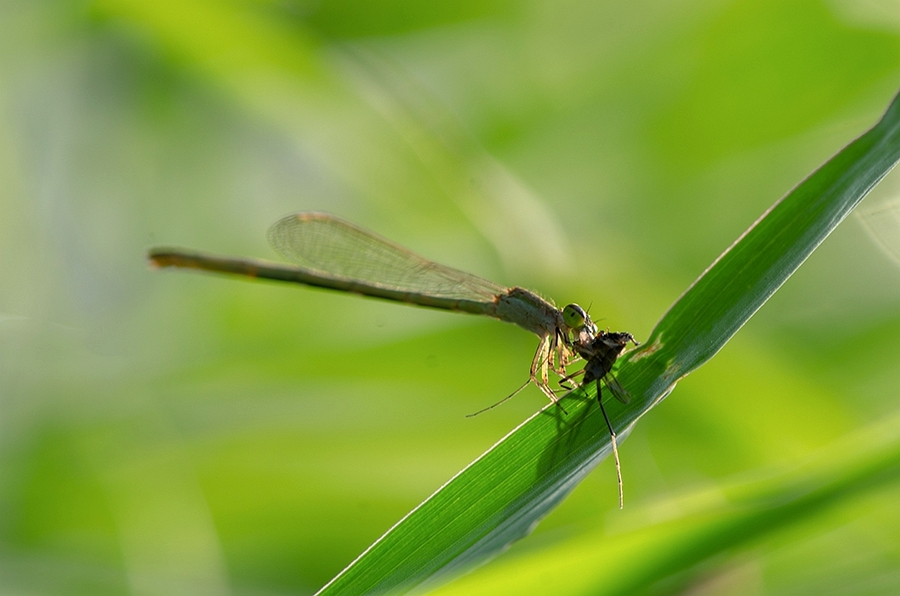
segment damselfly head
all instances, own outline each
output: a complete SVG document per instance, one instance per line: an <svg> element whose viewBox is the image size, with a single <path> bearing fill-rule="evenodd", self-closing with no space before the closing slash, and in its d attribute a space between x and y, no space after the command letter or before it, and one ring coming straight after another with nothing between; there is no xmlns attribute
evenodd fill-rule
<svg viewBox="0 0 900 596"><path fill-rule="evenodd" d="M597 328L586 311L577 304L571 303L564 307L562 311L563 319L572 335L575 342L583 342L597 335Z"/></svg>

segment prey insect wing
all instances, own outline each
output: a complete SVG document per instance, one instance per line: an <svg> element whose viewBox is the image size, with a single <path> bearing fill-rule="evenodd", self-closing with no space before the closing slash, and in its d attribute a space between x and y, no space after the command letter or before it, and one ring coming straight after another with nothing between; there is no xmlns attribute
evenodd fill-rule
<svg viewBox="0 0 900 596"><path fill-rule="evenodd" d="M631 397L618 380L612 373L608 373L604 378L606 384L610 391L621 403L626 404L630 403Z"/></svg>

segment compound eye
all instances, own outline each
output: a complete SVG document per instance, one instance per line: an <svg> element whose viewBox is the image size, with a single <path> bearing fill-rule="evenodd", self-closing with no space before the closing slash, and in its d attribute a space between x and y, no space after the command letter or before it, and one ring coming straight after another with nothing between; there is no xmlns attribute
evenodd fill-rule
<svg viewBox="0 0 900 596"><path fill-rule="evenodd" d="M586 321L589 321L588 316L584 310L578 305L573 303L564 307L562 313L564 321L569 328L576 329L585 325Z"/></svg>

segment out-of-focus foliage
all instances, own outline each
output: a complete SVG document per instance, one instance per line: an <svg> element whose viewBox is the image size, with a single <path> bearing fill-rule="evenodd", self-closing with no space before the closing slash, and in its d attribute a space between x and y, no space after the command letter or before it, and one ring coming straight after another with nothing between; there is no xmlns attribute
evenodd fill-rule
<svg viewBox="0 0 900 596"><path fill-rule="evenodd" d="M681 2L385 3L100 0L77 2L9 0L0 8L0 592L54 594L309 594L328 580L404 514L543 403L533 390L475 420L462 417L507 394L526 374L535 338L501 323L271 284L149 272L143 253L153 243L180 244L232 254L272 257L264 241L267 225L291 210L335 211L438 260L505 283L532 287L563 302L590 304L600 323L644 338L662 312L705 267L776 198L878 118L900 83L900 21L890 0ZM544 557L661 523L750 478L786 471L895 411L900 388L900 269L852 219L844 224L726 348L640 423L621 451L632 514L618 514L612 466L605 464L500 565ZM898 552L897 485L887 480L846 496L790 528L760 535L711 560L687 559L660 580L657 590L723 594L897 593ZM862 206L874 210L900 191L894 174ZM653 541L647 558L665 559L667 543Z"/></svg>

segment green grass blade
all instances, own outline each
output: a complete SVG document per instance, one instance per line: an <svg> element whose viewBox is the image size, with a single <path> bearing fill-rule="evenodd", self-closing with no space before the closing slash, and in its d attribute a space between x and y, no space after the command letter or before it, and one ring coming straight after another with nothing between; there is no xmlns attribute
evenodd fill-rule
<svg viewBox="0 0 900 596"><path fill-rule="evenodd" d="M606 528L529 553L477 573L438 591L440 595L464 594L472 596L501 593L547 593L607 595L652 593L664 581L667 588L656 593L683 593L699 575L710 574L710 568L701 564L712 559L720 564L741 551L759 544L760 538L791 529L856 500L896 486L900 476L900 416L895 415L843 438L812 454L798 466L762 478L742 479L725 486L704 489L635 511L628 511L624 517L631 530L609 533ZM660 511L670 512L663 521L647 522L661 517ZM847 523L843 517L835 524Z"/></svg>
<svg viewBox="0 0 900 596"><path fill-rule="evenodd" d="M711 358L787 279L884 176L894 167L900 154L900 97L895 97L887 112L876 126L847 146L776 204L704 273L671 308L656 327L647 343L673 358L666 368L666 377L677 379L692 371Z"/></svg>
<svg viewBox="0 0 900 596"><path fill-rule="evenodd" d="M551 406L530 418L399 522L320 592L324 595L343 594L391 593L432 587L502 551L510 542L523 536L556 505L612 450L603 418L595 401L579 390L563 399L568 415ZM896 98L878 124L840 152L774 206L697 280L663 317L644 346L623 357L617 376L633 397L631 404L623 407L610 401L609 409L614 426L626 433L636 420L671 391L677 381L712 357L780 286L890 169L900 160L900 99Z"/></svg>

